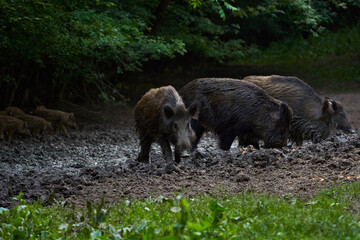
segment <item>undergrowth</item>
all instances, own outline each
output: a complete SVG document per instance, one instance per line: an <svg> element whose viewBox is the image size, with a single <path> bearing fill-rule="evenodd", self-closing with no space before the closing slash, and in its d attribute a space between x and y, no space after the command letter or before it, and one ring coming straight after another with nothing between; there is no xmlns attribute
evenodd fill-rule
<svg viewBox="0 0 360 240"><path fill-rule="evenodd" d="M233 63L248 66L269 69L273 74L296 75L315 86L336 90L350 90L356 84L360 84L360 22L357 25L342 29L336 32L325 31L318 36L313 36L306 38L289 38L279 42L275 42L265 49L241 59Z"/></svg>
<svg viewBox="0 0 360 240"><path fill-rule="evenodd" d="M317 196L309 200L292 199L287 196L283 197L277 197L247 192L234 196L207 196L203 195L188 199L179 196L174 199L162 197L150 198L143 200L123 200L106 206L103 199L100 203L87 203L87 207L82 209L67 206L64 201L50 206L44 206L39 203L28 204L21 197L21 193L16 199L19 203L11 209L0 208L0 239L146 239L360 239L360 217L358 212L360 195L360 183L352 183L324 191Z"/></svg>

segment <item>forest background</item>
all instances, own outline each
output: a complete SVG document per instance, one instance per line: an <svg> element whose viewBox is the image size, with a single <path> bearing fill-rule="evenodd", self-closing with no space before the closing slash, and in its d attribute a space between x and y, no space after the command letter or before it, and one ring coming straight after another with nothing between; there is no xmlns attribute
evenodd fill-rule
<svg viewBox="0 0 360 240"><path fill-rule="evenodd" d="M6 0L0 2L0 108L12 105L28 108L41 104L52 106L63 100L81 105L105 102L110 105L122 104L129 101L135 101L150 88L170 84L179 87L196 77L243 77L249 74L280 74L295 75L312 82L312 86L326 86L332 89L340 90L353 89L360 84L360 0L244 0L240 1L226 0L127 0L116 1L82 0L77 1L63 0Z"/></svg>

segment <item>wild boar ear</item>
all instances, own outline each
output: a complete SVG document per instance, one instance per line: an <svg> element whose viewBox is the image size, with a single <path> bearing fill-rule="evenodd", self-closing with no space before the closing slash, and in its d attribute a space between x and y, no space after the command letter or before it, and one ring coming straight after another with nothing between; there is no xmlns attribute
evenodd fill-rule
<svg viewBox="0 0 360 240"><path fill-rule="evenodd" d="M24 127L27 128L28 128L28 124L26 120L24 123Z"/></svg>
<svg viewBox="0 0 360 240"><path fill-rule="evenodd" d="M336 112L338 109L338 105L337 101L333 100L331 102L333 110Z"/></svg>
<svg viewBox="0 0 360 240"><path fill-rule="evenodd" d="M330 99L326 99L323 101L322 110L322 114L325 115L333 115L334 113L333 104Z"/></svg>
<svg viewBox="0 0 360 240"><path fill-rule="evenodd" d="M10 108L8 111L8 116L13 116L12 110Z"/></svg>
<svg viewBox="0 0 360 240"><path fill-rule="evenodd" d="M165 118L169 120L170 119L174 116L175 113L174 112L173 108L169 105L165 104L167 105L164 105L162 111Z"/></svg>
<svg viewBox="0 0 360 240"><path fill-rule="evenodd" d="M70 119L74 119L75 117L74 113L72 111L70 114L69 112L68 118Z"/></svg>
<svg viewBox="0 0 360 240"><path fill-rule="evenodd" d="M192 117L194 119L198 119L199 111L199 106L197 102L192 103L189 107L188 110L188 111Z"/></svg>
<svg viewBox="0 0 360 240"><path fill-rule="evenodd" d="M270 113L271 118L277 121L278 120L280 119L280 111L276 110L278 111L274 111Z"/></svg>
<svg viewBox="0 0 360 240"><path fill-rule="evenodd" d="M287 103L282 102L280 105L279 110L280 108L280 121L286 123L288 123L289 124L292 118L293 114L293 112L291 108L289 107Z"/></svg>
<svg viewBox="0 0 360 240"><path fill-rule="evenodd" d="M271 117L275 120L279 121L282 123L287 123L289 124L292 118L292 114L293 114L292 110L288 105L287 103L281 102L278 110L276 111L271 112Z"/></svg>

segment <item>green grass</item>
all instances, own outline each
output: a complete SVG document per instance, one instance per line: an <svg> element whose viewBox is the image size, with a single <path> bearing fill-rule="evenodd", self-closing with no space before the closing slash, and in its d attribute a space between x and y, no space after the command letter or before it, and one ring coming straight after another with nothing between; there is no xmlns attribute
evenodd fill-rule
<svg viewBox="0 0 360 240"><path fill-rule="evenodd" d="M103 202L95 204L88 203L85 209L76 209L61 203L50 206L43 206L39 203L27 204L19 198L19 204L11 209L0 208L0 239L126 239L360 239L360 218L359 213L360 183L352 183L324 191L316 197L305 201L283 197L276 197L248 192L234 196L200 196L190 199L179 197L172 199L161 197L142 200L123 200L107 206Z"/></svg>
<svg viewBox="0 0 360 240"><path fill-rule="evenodd" d="M301 77L308 82L315 86L335 90L352 90L352 88L360 83L360 23L352 27L345 28L336 32L326 31L316 37L310 37L306 39L289 39L271 44L268 48L246 57L234 63L242 65L261 68L271 72L286 75L295 75Z"/></svg>

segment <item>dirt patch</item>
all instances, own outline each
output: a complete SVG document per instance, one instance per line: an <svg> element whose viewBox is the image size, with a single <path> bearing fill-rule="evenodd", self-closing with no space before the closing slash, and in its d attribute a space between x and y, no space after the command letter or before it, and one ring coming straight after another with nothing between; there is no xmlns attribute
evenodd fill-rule
<svg viewBox="0 0 360 240"><path fill-rule="evenodd" d="M13 203L10 199L22 190L24 199L29 200L39 199L46 204L54 198L83 206L87 200L99 200L103 195L108 202L120 199L144 198L151 196L173 196L180 192L187 196L193 196L200 193L207 194L240 193L247 190L259 192L305 198L313 195L321 189L341 183L360 180L360 140L358 134L344 134L337 131L325 141L318 144L307 142L301 147L287 147L280 149L263 149L254 151L250 148L240 148L234 143L230 151L225 152L218 149L216 139L209 133L201 140L198 151L184 158L177 166L178 171L171 174L163 174L165 163L158 145L154 144L151 153L149 165L134 161L140 148L134 130L131 109L123 109L112 113L113 120L101 123L80 122L81 130L69 130L69 138L60 134L53 136L43 135L37 138L16 138L10 143L2 141L0 147L0 207L10 207ZM358 105L360 94L326 94L343 102L352 125L358 132L360 127L360 111Z"/></svg>

